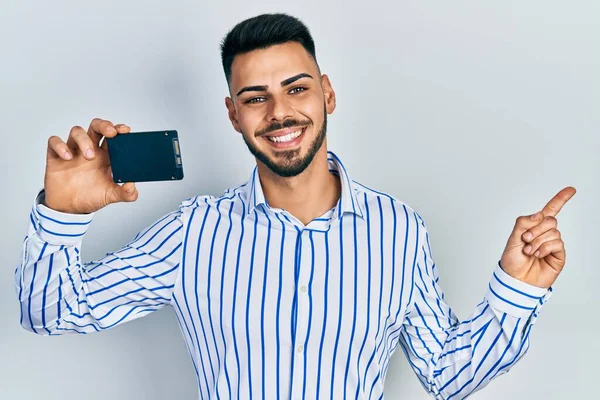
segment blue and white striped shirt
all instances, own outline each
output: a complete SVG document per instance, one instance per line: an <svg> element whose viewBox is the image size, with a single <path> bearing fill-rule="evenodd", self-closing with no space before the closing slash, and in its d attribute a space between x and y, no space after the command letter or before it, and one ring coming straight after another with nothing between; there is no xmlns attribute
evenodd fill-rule
<svg viewBox="0 0 600 400"><path fill-rule="evenodd" d="M226 191L221 197L199 196L184 200L176 209L137 234L131 243L97 261L82 262L80 246L93 216L61 213L40 204L42 190L33 207L15 282L21 306L21 325L41 335L96 332L145 315L166 305L173 306L195 369L200 399L266 398L383 399L384 382L391 356L399 345L424 388L435 398L461 399L487 385L493 378L508 371L528 350L530 332L541 308L553 291L532 286L508 276L497 264L482 301L462 323L444 300L425 224L419 214L401 201L351 180L336 154L328 152L330 171L341 178L341 196L335 208L305 225L288 212L267 205L255 168L248 183Z"/></svg>

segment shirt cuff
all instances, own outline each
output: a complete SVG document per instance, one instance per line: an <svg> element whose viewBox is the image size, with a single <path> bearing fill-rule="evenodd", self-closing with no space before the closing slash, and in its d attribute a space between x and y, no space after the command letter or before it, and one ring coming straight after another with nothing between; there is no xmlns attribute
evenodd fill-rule
<svg viewBox="0 0 600 400"><path fill-rule="evenodd" d="M61 212L50 208L43 204L45 196L45 191L41 190L36 197L32 212L37 222L37 227L38 236L45 242L58 245L73 245L81 242L95 213L85 214L74 214Z"/></svg>
<svg viewBox="0 0 600 400"><path fill-rule="evenodd" d="M498 263L491 279L485 296L491 307L498 310L519 318L528 317L538 308L546 302L551 295L552 291L552 287L547 289L534 286L516 279L504 272L499 263Z"/></svg>

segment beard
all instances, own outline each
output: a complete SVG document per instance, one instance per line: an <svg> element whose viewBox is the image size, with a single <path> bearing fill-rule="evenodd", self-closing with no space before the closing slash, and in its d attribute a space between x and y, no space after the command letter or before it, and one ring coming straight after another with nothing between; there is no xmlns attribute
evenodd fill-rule
<svg viewBox="0 0 600 400"><path fill-rule="evenodd" d="M272 159L266 154L258 149L254 144L247 140L244 134L242 136L249 150L257 159L268 167L272 172L281 177L293 177L298 175L304 171L311 163L315 156L322 146L326 136L327 126L327 112L324 104L324 114L323 123L317 135L309 146L307 153L304 157L300 157L300 149L277 151L277 160ZM287 120L282 123L276 123L271 125L260 133L262 134L286 128L299 126L306 127L310 126L310 121Z"/></svg>

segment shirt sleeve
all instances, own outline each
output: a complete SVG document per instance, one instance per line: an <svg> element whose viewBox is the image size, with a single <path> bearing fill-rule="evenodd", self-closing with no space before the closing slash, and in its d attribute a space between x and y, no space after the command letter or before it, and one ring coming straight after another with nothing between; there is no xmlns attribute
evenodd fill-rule
<svg viewBox="0 0 600 400"><path fill-rule="evenodd" d="M496 266L483 299L467 319L460 321L445 301L443 292L439 284L439 276L433 259L427 230L421 218L420 233L421 243L413 273L413 290L399 342L413 370L428 393L438 399L462 399L486 386L492 379L508 371L529 349L531 332L541 308L551 295L552 288L545 289L530 285L513 278L502 270L500 263Z"/></svg>
<svg viewBox="0 0 600 400"><path fill-rule="evenodd" d="M52 335L68 333L88 333L103 330L140 317L169 304L180 264L182 240L182 207L164 216L137 234L133 240L118 251L110 252L97 261L83 262L81 256L81 243L95 214L69 214L53 210L42 204L44 196L43 189L38 195L30 213L28 230L23 243L20 262L15 271L15 286L21 306L21 324L25 329L41 335Z"/></svg>

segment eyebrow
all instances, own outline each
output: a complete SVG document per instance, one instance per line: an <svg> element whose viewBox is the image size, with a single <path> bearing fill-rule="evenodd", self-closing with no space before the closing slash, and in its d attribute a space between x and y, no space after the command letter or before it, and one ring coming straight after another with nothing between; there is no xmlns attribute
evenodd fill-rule
<svg viewBox="0 0 600 400"><path fill-rule="evenodd" d="M287 86L300 79L305 77L313 79L311 75L307 73L301 73L286 79L280 82L281 87ZM237 92L236 97L243 93L249 91L265 91L268 89L268 85L256 85L254 86L248 86L243 88Z"/></svg>

